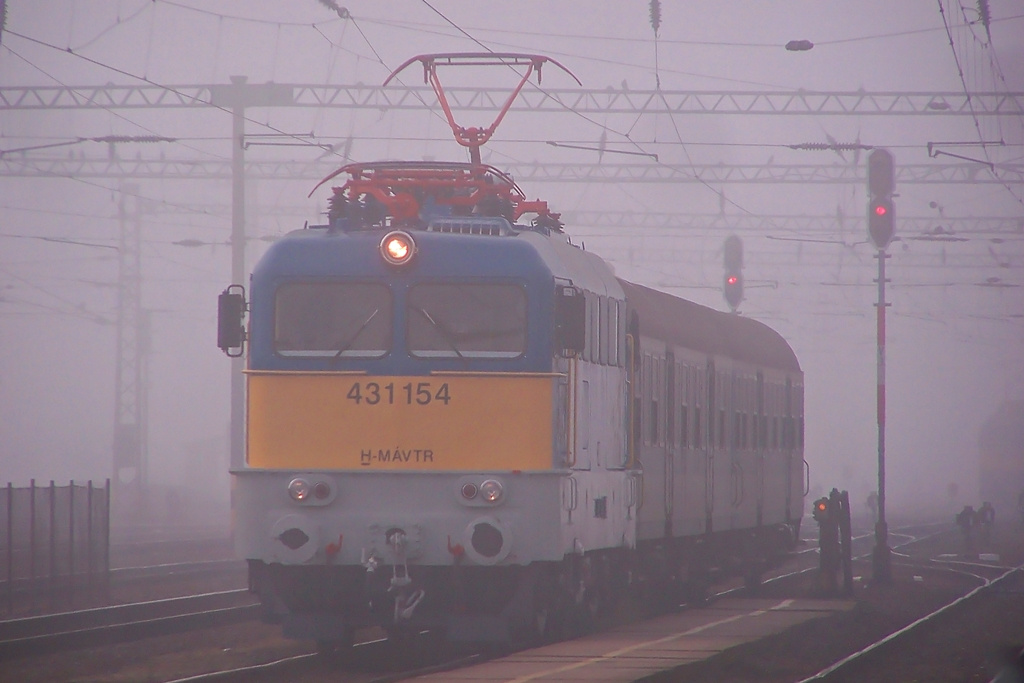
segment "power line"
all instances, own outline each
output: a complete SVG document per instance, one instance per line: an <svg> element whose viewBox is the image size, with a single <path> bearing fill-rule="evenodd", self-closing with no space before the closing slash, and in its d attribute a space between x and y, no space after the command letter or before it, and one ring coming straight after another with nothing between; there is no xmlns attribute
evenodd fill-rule
<svg viewBox="0 0 1024 683"><path fill-rule="evenodd" d="M519 181L554 183L601 183L800 184L865 184L864 167L847 164L696 164L689 166L660 163L605 162L557 163L509 162L502 168ZM202 179L225 179L231 177L231 164L226 160L193 160L181 158L110 158L0 155L0 177L107 178ZM896 169L896 179L901 185L984 184L1004 184L1004 179L983 172L984 166L970 163L899 164ZM336 169L338 164L331 160L318 159L307 161L285 160L249 160L245 165L247 176L258 180L318 180ZM1024 177L1024 164L999 164L994 167L1001 173L1019 178Z"/></svg>
<svg viewBox="0 0 1024 683"><path fill-rule="evenodd" d="M946 15L942 0L937 0L939 9L952 52L960 81L967 99L967 108L971 115L978 137L979 142L984 140L979 119L971 99L970 93L960 61L954 45L953 36ZM1017 194L1011 185L1000 178L1000 182L1014 200L1024 207L1024 198ZM986 145L982 145L982 152L990 165L992 161ZM1018 110L1018 115L1024 115L1024 107Z"/></svg>
<svg viewBox="0 0 1024 683"><path fill-rule="evenodd" d="M89 57L74 51L70 47L64 50L50 43L12 31L6 33L22 39L51 49L67 53L92 64L143 82L148 85L173 94L180 98L184 98L185 94L174 87L158 83L144 76L132 73ZM311 144L301 136L288 133L273 126L268 123L249 118L242 117L247 121L272 131L282 136L292 138L301 143L306 144ZM213 103L214 93L207 89L208 97L204 100L200 100L197 104L215 108L232 115L232 109L227 106L223 106ZM118 105L109 102L98 106L104 109L110 111ZM129 121L140 128L147 130L142 126ZM27 60L24 60L35 67L39 68ZM202 150L194 150L205 154ZM54 82L61 82L54 78ZM283 92L284 88L277 88Z"/></svg>

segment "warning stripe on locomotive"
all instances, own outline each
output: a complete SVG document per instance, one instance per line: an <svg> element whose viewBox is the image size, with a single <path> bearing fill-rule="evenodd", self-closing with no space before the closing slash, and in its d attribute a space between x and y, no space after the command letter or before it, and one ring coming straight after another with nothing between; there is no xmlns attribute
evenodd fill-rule
<svg viewBox="0 0 1024 683"><path fill-rule="evenodd" d="M247 462L250 467L279 469L498 470L543 470L552 468L554 401L558 374L488 374L456 373L426 376L374 376L365 374L248 371Z"/></svg>

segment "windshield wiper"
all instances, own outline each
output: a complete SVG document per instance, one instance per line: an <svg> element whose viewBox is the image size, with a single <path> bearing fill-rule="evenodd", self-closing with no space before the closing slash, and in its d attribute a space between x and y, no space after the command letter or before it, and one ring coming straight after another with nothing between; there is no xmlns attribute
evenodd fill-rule
<svg viewBox="0 0 1024 683"><path fill-rule="evenodd" d="M334 355L332 359L337 359L344 353L350 349L370 323L378 313L380 309L377 307L355 332L338 350Z"/></svg>
<svg viewBox="0 0 1024 683"><path fill-rule="evenodd" d="M443 326L432 318L427 311L419 307L413 309L423 315L426 319L438 332L442 338L450 347L453 352L462 360L466 360L464 355L460 352L451 333Z"/></svg>

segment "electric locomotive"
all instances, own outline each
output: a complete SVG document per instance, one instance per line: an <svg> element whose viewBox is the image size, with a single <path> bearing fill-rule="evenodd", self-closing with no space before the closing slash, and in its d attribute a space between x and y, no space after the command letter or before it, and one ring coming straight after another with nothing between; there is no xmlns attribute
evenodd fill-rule
<svg viewBox="0 0 1024 683"><path fill-rule="evenodd" d="M478 160L482 135L475 134L470 163L390 162L347 165L330 177L348 176L332 193L327 223L292 232L271 246L252 272L248 294L237 284L221 294L219 344L227 353L246 356L246 458L233 472L236 549L248 560L251 588L260 595L268 617L283 622L285 634L331 645L350 642L356 629L379 625L397 639L426 627L452 640L506 641L517 636L565 633L599 615L623 589L645 583L659 595L678 586L702 586L715 571L743 571L752 577L792 547L802 512L802 373L791 349L778 334L756 321L718 312L616 278L607 262L571 243L558 216L542 201L528 199L511 177ZM537 60L535 56L496 55L501 60Z"/></svg>

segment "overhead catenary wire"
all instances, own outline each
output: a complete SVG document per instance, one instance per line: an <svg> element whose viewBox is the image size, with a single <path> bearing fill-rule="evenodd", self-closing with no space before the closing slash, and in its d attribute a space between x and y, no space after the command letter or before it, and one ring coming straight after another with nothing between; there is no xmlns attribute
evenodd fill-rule
<svg viewBox="0 0 1024 683"><path fill-rule="evenodd" d="M971 101L971 91L967 83L960 57L957 52L948 18L944 7L943 0L937 0L940 15L944 26L962 87L967 97L967 104L970 110L979 142L986 139L982 132L979 118ZM1024 197L1015 192L1010 183L1003 181L1003 185L1006 190L1014 199L1019 204L1024 208ZM982 153L990 165L989 171L995 177L1000 178L995 172L992 160L986 145L982 145ZM1023 117L1024 112L1020 112Z"/></svg>
<svg viewBox="0 0 1024 683"><path fill-rule="evenodd" d="M156 82L144 75L136 74L76 52L69 48L63 49L51 43L16 32L8 31L9 34L32 43L51 49L72 55L89 63L172 93L180 97L187 97L186 94L176 89L172 86ZM284 137L292 138L306 145L317 146L305 139L300 135L289 133L265 122L246 116L245 121L267 129ZM203 104L228 114L232 114L231 108L215 104L211 101L203 101ZM156 135L157 133L142 126L111 110L112 114ZM50 75L45 74L64 87L70 87ZM20 56L15 55L41 71L38 66ZM215 156L206 151L194 150ZM5 44L4 48L11 51Z"/></svg>

